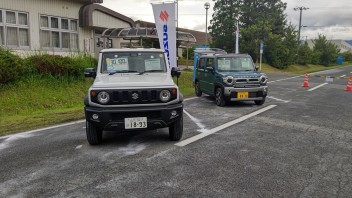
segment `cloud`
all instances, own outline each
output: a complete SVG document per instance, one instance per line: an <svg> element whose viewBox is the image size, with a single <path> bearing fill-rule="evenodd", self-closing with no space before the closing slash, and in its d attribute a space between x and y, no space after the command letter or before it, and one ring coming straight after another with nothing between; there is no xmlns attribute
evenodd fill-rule
<svg viewBox="0 0 352 198"><path fill-rule="evenodd" d="M281 0L287 3L287 8L285 12L287 15L287 20L298 28L299 20L299 11L295 11L292 9L298 6L303 6L309 8L308 10L304 10L302 14L302 25L309 27L302 28L302 35L309 35L310 37L314 37L321 33L327 36L333 37L337 39L352 39L351 26L352 16L350 13L352 9L352 6L349 6L351 0L340 0L336 1L326 0ZM204 3L209 2L212 6L208 11L208 24L209 24L213 11L214 1L210 0L179 0L179 27L201 31L205 31L205 14ZM131 18L135 20L142 20L152 22L154 22L154 18L152 9L151 2L162 2L159 0L130 0L122 2L121 0L104 0L103 6L107 7ZM339 27L336 32L331 30L335 27Z"/></svg>

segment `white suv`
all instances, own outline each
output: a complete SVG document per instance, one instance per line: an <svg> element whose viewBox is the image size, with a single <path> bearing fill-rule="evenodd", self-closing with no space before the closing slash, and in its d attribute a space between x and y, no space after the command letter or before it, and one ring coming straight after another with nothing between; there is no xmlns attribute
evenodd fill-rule
<svg viewBox="0 0 352 198"><path fill-rule="evenodd" d="M87 141L92 145L101 144L102 138L103 130L115 130L124 131L150 129L169 127L169 135L170 139L176 141L181 139L183 132L183 97L171 76L179 77L180 73L177 67L170 69L165 53L159 49L105 49L100 52L97 71L91 68L85 69L85 76L96 78L84 100L85 108Z"/></svg>

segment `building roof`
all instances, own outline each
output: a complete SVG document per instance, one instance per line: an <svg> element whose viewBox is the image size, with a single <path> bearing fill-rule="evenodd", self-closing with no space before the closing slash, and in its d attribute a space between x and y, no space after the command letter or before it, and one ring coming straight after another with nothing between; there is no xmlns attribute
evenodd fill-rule
<svg viewBox="0 0 352 198"><path fill-rule="evenodd" d="M141 27L137 28L133 27L134 28L114 28L106 29L102 34L103 37L107 37L111 38L114 37L118 38L122 38L126 40L138 40L142 38L145 38L158 39L158 34L156 28L149 28ZM196 43L196 39L192 34L185 32L178 31L177 34L177 40L185 42Z"/></svg>
<svg viewBox="0 0 352 198"><path fill-rule="evenodd" d="M129 24L130 24L131 27L135 27L135 22L130 18L114 11L98 4L89 4L82 7L81 8L79 12L79 21L80 27L92 27L93 25L93 12L96 11L96 10L109 15L113 17L117 18ZM90 0L93 1L95 0Z"/></svg>
<svg viewBox="0 0 352 198"><path fill-rule="evenodd" d="M195 37L196 41L195 45L205 45L206 42L205 41L206 33L204 32L198 31L182 28L178 28L178 31L189 33L193 35ZM155 23L148 22L140 20L136 21L135 20L136 27L140 27L155 28ZM208 39L211 40L211 36L208 32Z"/></svg>
<svg viewBox="0 0 352 198"><path fill-rule="evenodd" d="M160 49L152 48L129 48L117 49L111 48L109 49L104 49L100 51L103 52L159 52L163 53L164 51Z"/></svg>

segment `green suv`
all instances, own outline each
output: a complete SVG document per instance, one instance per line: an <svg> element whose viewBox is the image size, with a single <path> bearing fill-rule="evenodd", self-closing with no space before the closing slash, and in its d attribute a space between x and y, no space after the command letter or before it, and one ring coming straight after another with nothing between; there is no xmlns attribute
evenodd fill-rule
<svg viewBox="0 0 352 198"><path fill-rule="evenodd" d="M198 56L194 70L194 77L195 93L199 98L204 93L215 97L217 106L223 106L233 101L253 101L258 105L264 104L268 91L267 83L268 79L266 75L257 71L258 69L253 62L251 56L244 54L222 54L206 53Z"/></svg>

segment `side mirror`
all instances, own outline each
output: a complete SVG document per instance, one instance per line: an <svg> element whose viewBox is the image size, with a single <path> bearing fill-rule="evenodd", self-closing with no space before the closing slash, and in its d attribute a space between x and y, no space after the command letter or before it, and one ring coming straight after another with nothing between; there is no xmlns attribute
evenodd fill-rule
<svg viewBox="0 0 352 198"><path fill-rule="evenodd" d="M255 66L255 71L259 71L259 66Z"/></svg>
<svg viewBox="0 0 352 198"><path fill-rule="evenodd" d="M84 76L86 77L90 77L95 78L96 76L96 72L94 68L86 68L84 71Z"/></svg>
<svg viewBox="0 0 352 198"><path fill-rule="evenodd" d="M172 77L176 77L179 78L181 74L181 71L179 67L172 67L171 70L171 75Z"/></svg>
<svg viewBox="0 0 352 198"><path fill-rule="evenodd" d="M206 67L206 70L213 72L214 70L214 68L212 67Z"/></svg>

